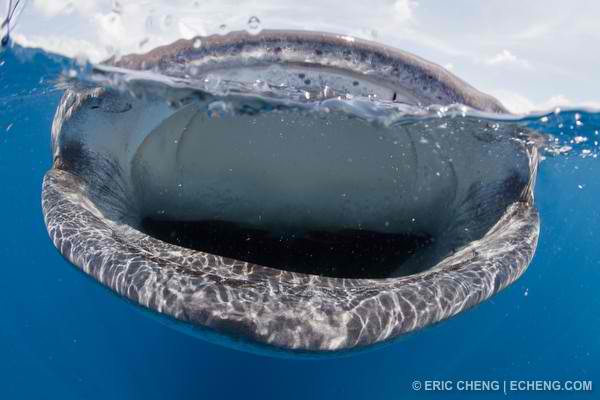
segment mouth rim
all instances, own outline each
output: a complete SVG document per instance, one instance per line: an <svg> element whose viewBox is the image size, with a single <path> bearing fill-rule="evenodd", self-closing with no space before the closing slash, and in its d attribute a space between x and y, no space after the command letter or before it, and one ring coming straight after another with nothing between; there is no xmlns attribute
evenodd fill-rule
<svg viewBox="0 0 600 400"><path fill-rule="evenodd" d="M53 168L45 175L42 193L42 208L47 229L55 246L66 259L117 293L148 309L174 318L201 330L207 329L218 337L232 338L245 349L261 348L298 353L337 353L388 342L394 338L448 318L483 301L512 283L525 271L534 254L539 233L539 217L532 194L537 168L538 156L536 147L527 147L530 164L530 181L521 199L507 208L500 221L480 239L444 259L433 268L414 275L383 279L355 279L318 276L273 269L213 255L169 244L137 231L127 225L105 219L87 196L83 180L62 167L60 157L55 157ZM453 91L467 105L486 111L503 112L502 106L439 67L404 52L358 39L351 41L337 35L309 32L281 31L264 31L257 35L235 32L226 36L215 36L202 41L209 49L211 41L226 48L240 42L272 46L272 41L293 40L320 44L351 45L357 51L373 51L419 66L428 76L444 82L446 90ZM150 51L145 68L176 60L184 49L191 50L193 39ZM82 102L63 99L55 120L52 137L56 156L61 125L74 115ZM120 67L141 68L141 56L131 56L107 63ZM195 288L187 293L184 288L193 283ZM486 246L493 247L489 252L477 251ZM490 246L500 241L511 246ZM170 305L164 298L171 295Z"/></svg>

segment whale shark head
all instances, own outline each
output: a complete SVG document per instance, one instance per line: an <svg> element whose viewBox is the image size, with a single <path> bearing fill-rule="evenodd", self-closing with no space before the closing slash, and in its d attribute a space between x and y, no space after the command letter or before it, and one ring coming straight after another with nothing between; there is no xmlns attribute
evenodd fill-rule
<svg viewBox="0 0 600 400"><path fill-rule="evenodd" d="M240 343L244 347L303 353L350 351L381 343L451 316L482 301L516 280L529 264L537 242L539 223L532 195L538 159L536 146L519 139L515 127L493 127L475 118L396 118L392 124L381 123L376 113L399 106L417 108L458 103L488 113L506 112L500 103L433 64L405 52L352 38L314 32L264 31L257 35L239 33L203 38L201 49L185 39L142 55L131 55L97 67L101 75L140 71L127 81L127 88L74 86L67 90L57 112L52 133L54 164L44 180L43 207L47 228L56 246L67 259L124 297L185 324L201 336ZM147 78L158 74L169 79L169 85L158 85Z"/></svg>

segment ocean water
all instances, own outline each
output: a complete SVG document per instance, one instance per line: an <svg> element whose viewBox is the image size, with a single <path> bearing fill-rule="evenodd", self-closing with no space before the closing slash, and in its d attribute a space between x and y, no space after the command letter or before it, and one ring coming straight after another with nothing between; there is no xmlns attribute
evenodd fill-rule
<svg viewBox="0 0 600 400"><path fill-rule="evenodd" d="M234 398L291 399L324 398L367 399L428 398L478 396L474 393L414 391L413 381L440 380L593 380L600 378L600 322L597 310L599 305L600 257L597 241L600 231L600 161L596 156L600 114L584 109L573 109L510 120L489 120L490 124L519 123L552 138L539 171L535 195L542 221L540 239L535 258L522 278L490 300L454 318L411 335L382 348L348 357L313 360L265 357L211 344L163 325L93 281L63 259L48 238L41 213L40 196L42 177L50 167L50 125L61 95L55 80L71 67L70 62L38 51L13 48L0 53L0 160L2 227L0 234L0 305L4 315L0 322L0 398L123 399L165 399ZM595 398L592 392L559 394L560 398ZM505 397L503 392L485 392L485 397ZM510 397L529 398L531 393L513 392Z"/></svg>

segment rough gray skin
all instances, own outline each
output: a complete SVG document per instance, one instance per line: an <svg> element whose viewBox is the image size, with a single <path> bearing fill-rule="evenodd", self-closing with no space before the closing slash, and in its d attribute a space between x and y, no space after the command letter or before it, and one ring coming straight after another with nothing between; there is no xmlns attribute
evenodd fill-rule
<svg viewBox="0 0 600 400"><path fill-rule="evenodd" d="M123 171L109 160L89 160L94 155L72 142L61 142L61 128L66 122L78 118L78 111L86 101L104 96L102 89L88 91L68 91L58 109L53 130L54 165L44 178L42 200L45 222L53 243L68 260L116 292L138 304L196 327L202 332L212 332L245 345L294 352L331 352L357 349L386 341L450 317L483 301L515 281L524 271L533 257L539 233L539 219L532 195L538 161L537 148L527 148L530 161L529 182L524 186L519 200L508 206L499 220L483 237L458 250L430 270L411 276L387 279L341 279L287 272L175 246L152 238L130 227L128 221L131 207ZM226 57L229 63L249 62L245 52L253 53L252 62L270 63L309 57L319 65L318 58L328 54L325 64L359 73L368 64L375 77L415 93L424 105L460 103L485 111L504 111L496 100L477 91L439 67L408 54L379 45L326 34L267 31L255 36L238 33L203 40L203 50L197 54L190 41L180 41L142 56L127 57L113 64L131 69L156 68L172 76L178 76L189 59L206 60Z"/></svg>

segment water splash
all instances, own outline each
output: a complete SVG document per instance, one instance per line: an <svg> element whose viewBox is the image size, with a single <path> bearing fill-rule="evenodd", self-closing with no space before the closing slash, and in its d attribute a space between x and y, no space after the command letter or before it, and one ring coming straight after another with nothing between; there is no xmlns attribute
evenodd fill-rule
<svg viewBox="0 0 600 400"><path fill-rule="evenodd" d="M572 156L596 159L600 153L600 112L583 108L556 109L551 111L525 115L497 114L478 111L461 104L421 106L383 100L371 95L359 96L355 94L334 91L328 87L310 87L288 79L283 72L274 67L271 81L259 80L251 82L228 80L209 74L205 76L194 76L193 70L184 78L173 78L154 72L125 71L108 67L94 68L92 73L78 76L78 84L100 85L132 93L137 97L160 95L166 99L178 98L181 91L193 93L192 97L202 102L208 113L214 114L216 109L220 115L268 112L275 110L293 109L302 112L330 113L334 112L346 114L348 118L360 118L376 125L389 127L406 124L422 124L423 129L457 129L457 120L471 129L480 129L483 135L498 135L513 134L515 140L532 141L539 145L545 157ZM174 108L183 105L168 100Z"/></svg>
<svg viewBox="0 0 600 400"><path fill-rule="evenodd" d="M196 76L193 69L185 77L173 78L154 71L133 71L94 65L81 60L52 57L38 50L34 51L15 45L8 52L22 59L32 58L34 53L41 53L53 60L62 72L47 80L54 83L54 90L61 90L71 85L100 86L131 93L137 97L160 96L173 107L179 107L185 104L180 101L181 93L186 93L186 100L199 101L210 115L248 114L288 109L325 114L334 112L343 114L350 118L359 118L380 126L394 126L406 124L421 124L424 132L428 129L453 129L459 131L461 126L480 130L482 135L488 135L488 140L498 134L512 132L515 140L535 141L541 148L545 157L576 157L597 159L600 152L600 111L583 108L556 109L527 115L497 114L481 112L460 104L446 106L434 105L423 107L395 101L387 101L368 95L363 96L342 92L292 79L281 68L273 67L270 81L260 80L249 82L229 80L209 74ZM201 38L194 41L194 48L202 48Z"/></svg>
<svg viewBox="0 0 600 400"><path fill-rule="evenodd" d="M594 159L598 158L600 151L600 112L589 109L575 107L567 109L557 109L547 112L528 115L520 118L517 122L530 129L543 133L546 140L544 148L546 156L573 155L585 158L590 157Z"/></svg>

